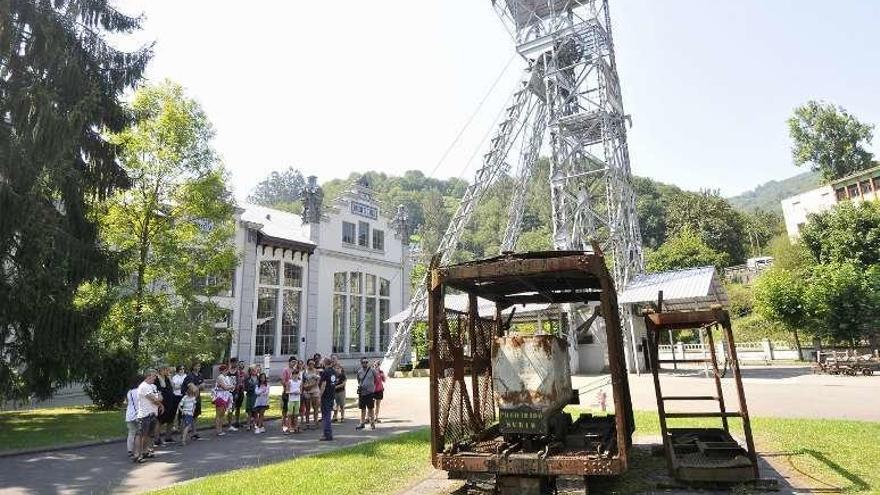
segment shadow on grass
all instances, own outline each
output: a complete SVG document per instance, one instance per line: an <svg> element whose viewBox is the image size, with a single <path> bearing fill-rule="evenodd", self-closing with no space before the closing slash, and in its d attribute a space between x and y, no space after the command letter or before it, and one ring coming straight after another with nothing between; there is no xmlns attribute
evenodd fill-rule
<svg viewBox="0 0 880 495"><path fill-rule="evenodd" d="M873 487L863 479L827 457L824 453L811 449L802 449L794 451L781 452L773 454L764 454L765 457L784 457L791 469L797 472L799 476L822 486L809 488L810 492L817 493L867 492L871 491ZM843 487L837 486L825 480L819 479L815 475L805 471L794 464L794 459L800 457L811 458L817 462L822 464L830 470L842 478L848 481L851 485L847 487Z"/></svg>

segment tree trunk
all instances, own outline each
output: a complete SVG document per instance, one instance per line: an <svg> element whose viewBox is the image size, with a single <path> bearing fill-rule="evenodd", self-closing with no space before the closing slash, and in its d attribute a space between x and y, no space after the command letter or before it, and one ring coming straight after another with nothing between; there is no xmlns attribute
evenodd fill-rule
<svg viewBox="0 0 880 495"><path fill-rule="evenodd" d="M150 232L152 216L156 214L156 209L159 203L159 192L162 181L159 177L152 189L147 191L145 195L147 199L143 217L142 229L140 233L139 246L139 259L137 269L137 276L135 296L135 311L132 341L133 354L137 357L139 354L140 342L143 331L143 305L145 289L145 275L150 247Z"/></svg>
<svg viewBox="0 0 880 495"><path fill-rule="evenodd" d="M803 354L801 345L797 329L793 329L793 333L795 341L796 350L797 352L798 360L802 361L803 359Z"/></svg>
<svg viewBox="0 0 880 495"><path fill-rule="evenodd" d="M142 318L145 287L145 274L149 244L148 228L149 222L149 217L146 217L140 238L139 253L139 259L137 269L137 276L135 292L135 303L134 320L132 342L132 347L134 355L138 357L143 325Z"/></svg>

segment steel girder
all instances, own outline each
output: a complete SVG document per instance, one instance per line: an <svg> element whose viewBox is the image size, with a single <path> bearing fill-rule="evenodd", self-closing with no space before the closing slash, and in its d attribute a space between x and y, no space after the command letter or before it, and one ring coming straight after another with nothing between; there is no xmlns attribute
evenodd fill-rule
<svg viewBox="0 0 880 495"><path fill-rule="evenodd" d="M474 180L467 188L435 254L441 264L447 264L451 261L461 237L477 205L487 190L507 169L506 157L528 121L531 110L536 106L535 97L529 88L532 77L531 71L527 71L522 82L512 96L495 134L490 142L490 149L483 157L482 165L476 172ZM409 316L399 324L389 343L389 347L382 362L382 369L389 373L395 369L408 346L413 327L427 308L427 284L421 283L415 290L409 305Z"/></svg>

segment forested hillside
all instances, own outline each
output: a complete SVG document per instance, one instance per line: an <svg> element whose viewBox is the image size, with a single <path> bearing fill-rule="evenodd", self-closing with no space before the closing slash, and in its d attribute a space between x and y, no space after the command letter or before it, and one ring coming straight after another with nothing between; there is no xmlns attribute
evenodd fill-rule
<svg viewBox="0 0 880 495"><path fill-rule="evenodd" d="M732 205L743 211L752 211L759 209L776 212L782 214L780 200L810 190L819 186L821 179L820 172L808 171L789 178L777 181L772 181L759 185L754 189L732 197L728 198Z"/></svg>
<svg viewBox="0 0 880 495"><path fill-rule="evenodd" d="M635 177L634 182L643 243L649 270L660 270L712 264L720 267L743 262L746 257L764 253L770 240L781 231L781 220L777 215L763 211L745 213L738 211L726 200L713 191L690 192L643 177ZM371 171L363 174L355 173L344 179L334 179L322 184L326 201L330 201L362 175L369 179L386 216L392 217L398 204L406 205L414 234L411 240L419 245L425 258L434 252L468 184L459 178L441 179L426 177L421 171L408 171L400 177ZM507 222L509 204L516 184L511 176L504 176L485 194L461 240L456 257L459 261L497 255ZM547 182L549 162L542 158L528 186L522 232L516 249L520 251L549 249L551 245L551 214ZM280 173L273 173L257 186L249 197L249 201L295 212L299 211L299 190L304 182L300 173L293 168Z"/></svg>

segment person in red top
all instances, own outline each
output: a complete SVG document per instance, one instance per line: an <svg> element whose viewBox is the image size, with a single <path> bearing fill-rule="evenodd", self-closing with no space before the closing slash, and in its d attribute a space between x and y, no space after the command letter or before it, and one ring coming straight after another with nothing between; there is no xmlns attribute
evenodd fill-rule
<svg viewBox="0 0 880 495"><path fill-rule="evenodd" d="M386 377L380 366L380 361L376 361L374 364L375 372L375 390L374 394L375 410L375 422L380 423L379 415L381 402L384 396L384 384Z"/></svg>

